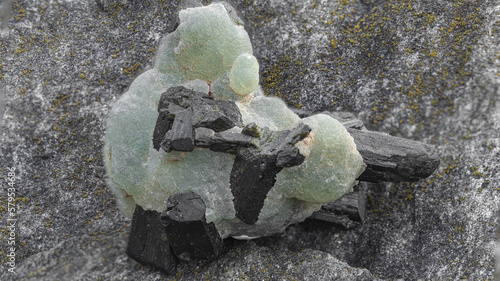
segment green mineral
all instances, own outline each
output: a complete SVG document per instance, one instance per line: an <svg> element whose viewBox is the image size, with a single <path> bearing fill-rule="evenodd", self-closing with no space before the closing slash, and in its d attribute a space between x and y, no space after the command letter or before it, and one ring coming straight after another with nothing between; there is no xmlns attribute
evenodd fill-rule
<svg viewBox="0 0 500 281"><path fill-rule="evenodd" d="M304 162L301 166L287 168L277 175L277 182L274 188L284 196L296 198L300 200L315 203L331 202L339 198L351 188L353 180L360 174L360 166L352 163L363 163L361 155L357 152L355 142L343 126L335 119L327 115L322 114L318 114L303 119L299 121L307 124L313 129L309 136L297 145L300 150L306 157ZM342 167L333 169L331 167Z"/></svg>
<svg viewBox="0 0 500 281"><path fill-rule="evenodd" d="M326 115L317 115L301 119L278 98L264 96L259 86L259 64L253 53L250 38L229 5L219 3L206 6L186 9L179 12L180 23L177 29L166 36L158 50L154 68L138 76L115 104L110 112L105 139L104 156L109 185L116 197L119 208L127 217L132 217L136 204L147 210L165 211L169 196L192 191L201 197L206 206L206 222L214 223L221 237L253 238L272 234L283 231L288 225L302 221L324 204L337 199L349 189L364 169L365 165L350 135L338 121ZM237 218L230 186L230 177L236 155L213 151L207 148L196 147L190 152L156 150L153 146L153 134L158 116L158 103L162 94L172 87L182 86L211 96L216 99L234 101L239 109L244 126L251 123L276 131L291 130L302 123L313 129L307 137L295 145L305 157L303 164L293 167L285 167L277 174L274 186L268 193L257 220L254 224L248 224ZM227 131L241 132L242 128L235 127Z"/></svg>
<svg viewBox="0 0 500 281"><path fill-rule="evenodd" d="M243 96L247 95L254 91L258 85L259 79L259 65L256 58L253 55L245 54L237 57L233 64L231 69L229 73L229 78L231 89L237 94Z"/></svg>

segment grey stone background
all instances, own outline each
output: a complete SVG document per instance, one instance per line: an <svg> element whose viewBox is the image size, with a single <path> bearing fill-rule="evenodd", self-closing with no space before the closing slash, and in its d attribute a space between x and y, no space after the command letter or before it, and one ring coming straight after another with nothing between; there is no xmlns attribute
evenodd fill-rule
<svg viewBox="0 0 500 281"><path fill-rule="evenodd" d="M352 230L343 230L324 223L308 221L288 228L285 233L248 242L227 240L224 254L216 262L181 264L175 276L167 276L131 261L124 252L130 223L117 209L113 196L106 186L101 150L107 115L114 102L139 73L150 66L159 42L173 20L178 1L159 0L43 1L14 1L0 49L0 81L4 88L6 106L1 135L0 179L3 188L0 192L0 227L0 280L364 280L383 279L426 280L493 280L495 240L497 235L500 186L499 165L500 159L500 2L491 0L446 0L426 1L398 0L238 1L236 7L249 22L256 54L261 62L261 82L267 94L281 97L291 105L312 111L345 110L355 113L372 129L436 145L443 165L430 178L414 183L371 185L367 218L362 226ZM16 275L9 273L5 264L7 248L5 222L8 216L6 187L7 167L16 167L17 249Z"/></svg>

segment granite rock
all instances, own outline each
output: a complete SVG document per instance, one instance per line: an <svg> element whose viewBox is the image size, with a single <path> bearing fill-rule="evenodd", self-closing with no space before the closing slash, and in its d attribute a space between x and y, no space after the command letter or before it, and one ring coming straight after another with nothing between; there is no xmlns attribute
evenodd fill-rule
<svg viewBox="0 0 500 281"><path fill-rule="evenodd" d="M443 278L493 279L495 239L498 227L500 130L499 79L499 3L491 0L465 1L315 1L256 1L239 2L236 7L253 28L252 39L260 63L264 90L308 111L341 110L354 112L369 129L434 145L442 163L437 172L428 179L409 184L370 184L365 223L353 230L342 230L324 223L308 221L288 228L284 234L251 242L233 245L214 262L203 266L183 264L178 266L179 280L201 280L207 277L229 280L240 277L262 279L285 275L301 280L328 280L336 274L339 279L351 280L360 276L409 280ZM6 108L3 120L0 164L4 178L7 167L16 167L18 184L18 276L10 275L5 264L0 267L0 280L47 280L76 278L87 280L120 278L124 280L160 280L165 277L159 272L140 266L124 254L130 222L118 211L114 197L106 187L101 151L106 118L114 102L141 71L152 65L154 50L174 20L176 1L111 1L104 7L92 1L26 1L14 2L8 25L9 31L2 36L0 79L4 86ZM8 252L2 238L2 253Z"/></svg>
<svg viewBox="0 0 500 281"><path fill-rule="evenodd" d="M16 278L7 280L26 280L51 281L55 279L66 280L112 280L118 278L125 280L211 280L232 281L241 278L245 280L257 280L277 278L281 279L312 280L330 280L334 278L341 280L358 280L362 281L377 280L368 270L352 267L328 254L319 251L307 249L299 254L285 250L276 252L265 247L261 247L250 241L231 241L227 243L231 249L219 258L208 265L204 263L180 263L175 276L166 276L161 272L152 268L140 265L125 255L126 237L114 234L95 237L84 236L67 239L58 244L53 248L36 254L27 258L20 269L19 274Z"/></svg>

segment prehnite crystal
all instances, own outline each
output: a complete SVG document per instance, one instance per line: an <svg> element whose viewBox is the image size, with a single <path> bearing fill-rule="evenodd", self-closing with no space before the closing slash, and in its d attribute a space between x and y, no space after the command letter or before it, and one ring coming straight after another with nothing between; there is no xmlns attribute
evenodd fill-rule
<svg viewBox="0 0 500 281"><path fill-rule="evenodd" d="M283 231L287 226L304 220L324 204L335 200L348 191L365 167L352 138L343 126L330 116L320 114L301 119L289 109L281 99L264 96L258 84L259 80L259 64L254 56L250 39L232 7L224 2L206 6L186 9L179 12L180 23L177 29L165 37L159 49L154 68L143 73L134 80L127 91L116 103L110 113L105 137L104 158L110 187L116 197L119 208L127 217L132 217L136 204L147 210L162 212L167 209L167 199L174 194L193 192L200 196L206 207L206 222L214 224L221 237L251 238L269 235ZM158 116L158 105L161 95L169 89L177 86L182 86L211 96L216 100L234 101L240 112L243 126L253 123L258 127L276 131L290 130L306 125L312 129L309 135L295 145L305 158L302 164L294 167L285 167L277 174L275 183L268 193L256 222L250 224L237 219L230 179L233 166L237 156L196 146L191 152L156 150L152 141Z"/></svg>

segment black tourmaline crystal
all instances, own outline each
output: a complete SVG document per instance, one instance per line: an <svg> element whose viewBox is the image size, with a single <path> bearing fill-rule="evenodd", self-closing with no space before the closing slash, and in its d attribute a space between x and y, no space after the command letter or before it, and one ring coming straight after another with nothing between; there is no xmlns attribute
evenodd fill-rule
<svg viewBox="0 0 500 281"><path fill-rule="evenodd" d="M161 215L162 220L166 226L167 236L175 254L180 259L188 261L193 259L198 260L210 260L214 259L221 253L222 247L222 240L215 227L214 223L207 223L205 216L205 203L198 194L191 192L186 193L180 193L169 197L167 204L167 209Z"/></svg>
<svg viewBox="0 0 500 281"><path fill-rule="evenodd" d="M172 251L169 243L167 239L165 228L160 218L160 213L154 211L144 210L141 206L137 205L133 216L130 234L126 252L128 256L140 263L145 265L149 265L159 269L169 274L174 274L177 264L177 260Z"/></svg>
<svg viewBox="0 0 500 281"><path fill-rule="evenodd" d="M153 136L153 145L156 150L163 149L167 152L174 150L179 151L193 151L195 144L195 128L201 127L210 129L216 132L224 131L238 125L242 125L241 116L238 108L234 102L215 100L208 95L179 86L171 88L162 94L158 106L158 110L159 114Z"/></svg>
<svg viewBox="0 0 500 281"><path fill-rule="evenodd" d="M211 260L217 258L222 250L222 240L214 224L206 222L205 213L205 203L198 194L191 192L169 196L167 203L167 209L161 213L154 211L145 210L137 204L133 217L129 240L126 252L132 258L141 264L153 266L169 274L174 274L178 260Z"/></svg>
<svg viewBox="0 0 500 281"><path fill-rule="evenodd" d="M305 124L300 124L291 130L276 131L272 131L266 128L262 129L252 122L241 131L245 134L261 136L255 140L256 146L241 147L237 150L236 157L230 176L230 186L234 199L234 205L236 212L236 217L248 224L254 224L258 219L259 214L264 204L267 194L274 185L276 179L276 175L285 167L299 165L304 161L304 157L294 145L299 141L305 138L311 130L309 126Z"/></svg>

